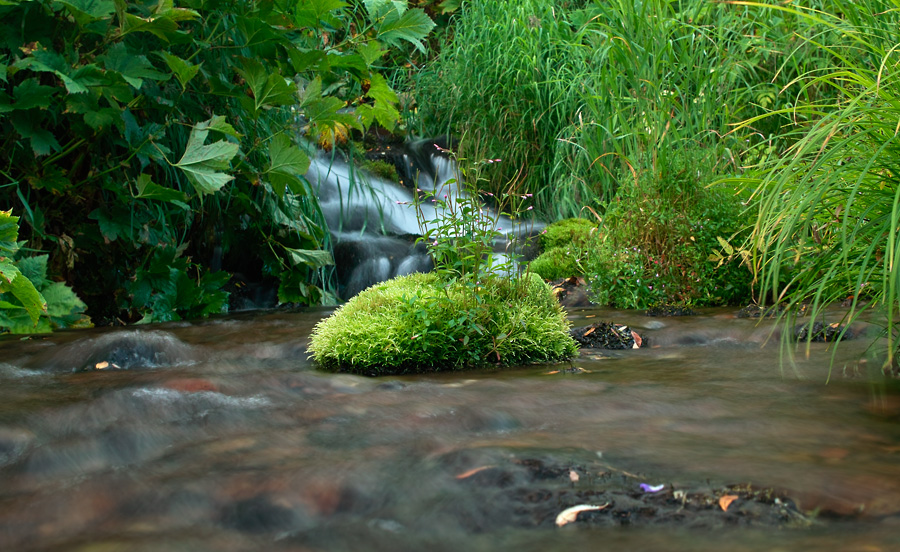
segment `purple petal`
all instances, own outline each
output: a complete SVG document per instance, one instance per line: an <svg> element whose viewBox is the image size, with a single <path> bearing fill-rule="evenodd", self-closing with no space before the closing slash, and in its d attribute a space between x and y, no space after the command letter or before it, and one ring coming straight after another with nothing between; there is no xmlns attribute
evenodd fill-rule
<svg viewBox="0 0 900 552"><path fill-rule="evenodd" d="M664 484L657 485L653 485L642 483L640 487L644 492L651 493L655 493L660 491L666 488Z"/></svg>

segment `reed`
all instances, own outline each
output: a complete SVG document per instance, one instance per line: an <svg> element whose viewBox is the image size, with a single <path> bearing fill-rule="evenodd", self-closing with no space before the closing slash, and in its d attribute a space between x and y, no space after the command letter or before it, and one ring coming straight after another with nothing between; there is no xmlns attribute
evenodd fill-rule
<svg viewBox="0 0 900 552"><path fill-rule="evenodd" d="M865 310L876 309L883 313L885 339L880 360L887 366L895 365L898 346L896 315L900 309L900 273L894 265L900 260L900 176L897 169L900 164L900 56L897 30L900 25L900 2L898 1L828 2L827 12L790 6L745 3L763 13L785 13L815 24L823 31L804 40L833 62L796 78L805 93L795 107L776 111L770 116L788 116L800 122L783 130L797 139L785 154L775 156L762 166L755 192L760 208L750 244L762 288L772 300L786 302L790 307L782 317L792 327L800 305L806 303L812 320L822 317L827 304L850 297L851 309L845 322L856 320ZM791 355L795 348L784 345Z"/></svg>

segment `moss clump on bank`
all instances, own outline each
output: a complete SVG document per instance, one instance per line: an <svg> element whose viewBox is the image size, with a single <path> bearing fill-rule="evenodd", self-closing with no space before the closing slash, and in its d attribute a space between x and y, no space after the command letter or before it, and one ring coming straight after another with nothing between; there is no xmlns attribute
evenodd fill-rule
<svg viewBox="0 0 900 552"><path fill-rule="evenodd" d="M543 253L531 262L530 269L545 280L555 280L582 274L583 270L578 264L582 253L596 229L596 225L589 220L577 218L571 218L555 222L547 227L540 237L540 241Z"/></svg>
<svg viewBox="0 0 900 552"><path fill-rule="evenodd" d="M309 352L324 370L377 375L430 372L442 370L458 370L485 366L561 361L576 355L577 346L568 334L569 324L546 284L532 274L518 281L492 277L481 286L475 288L460 282L447 283L434 273L400 277L369 288L352 299L316 326L312 334Z"/></svg>

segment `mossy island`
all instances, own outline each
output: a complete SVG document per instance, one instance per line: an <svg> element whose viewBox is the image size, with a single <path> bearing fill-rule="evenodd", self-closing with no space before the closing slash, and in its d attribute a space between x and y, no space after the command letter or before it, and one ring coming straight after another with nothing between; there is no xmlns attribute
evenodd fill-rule
<svg viewBox="0 0 900 552"><path fill-rule="evenodd" d="M353 298L316 326L311 337L309 352L322 369L375 376L431 372L563 361L572 358L579 348L568 334L569 324L562 309L553 297L547 284L534 273L512 278L491 277L478 284L463 280L446 279L435 273L416 274L396 278L371 287Z"/></svg>

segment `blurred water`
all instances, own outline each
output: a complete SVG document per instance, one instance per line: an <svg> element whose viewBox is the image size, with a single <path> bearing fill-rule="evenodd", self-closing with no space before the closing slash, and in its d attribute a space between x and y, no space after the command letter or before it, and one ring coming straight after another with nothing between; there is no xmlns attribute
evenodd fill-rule
<svg viewBox="0 0 900 552"><path fill-rule="evenodd" d="M305 353L312 326L330 311L258 314L141 329L64 332L50 337L0 342L0 550L567 550L577 547L604 550L841 550L900 550L900 394L895 384L871 385L867 367L856 362L870 340L848 341L828 379L831 350L814 343L809 356L781 372L777 343L766 343L769 323L735 319L731 311L709 311L698 317L654 319L627 312L584 310L571 313L576 325L611 319L643 333L649 346L639 350L587 353L569 365L375 379L317 372ZM551 514L572 505L600 479L618 474L625 489L642 480L684 489L740 484L782 489L812 521L811 525L772 528L748 523L714 530L669 524L628 527L575 524L558 529ZM478 467L487 470L482 478L459 477ZM568 470L580 471L584 479L572 484ZM120 371L102 364L130 364Z"/></svg>

